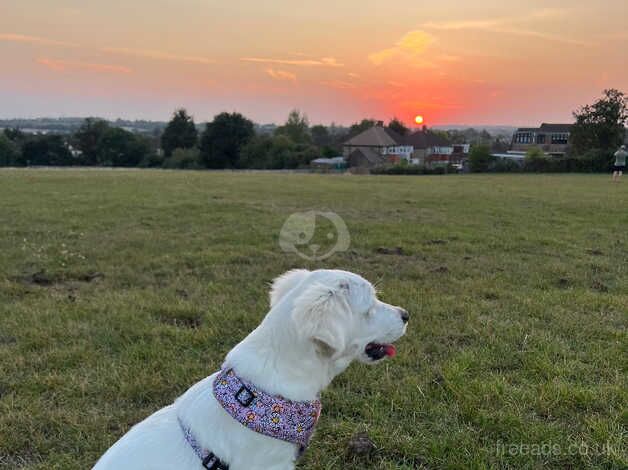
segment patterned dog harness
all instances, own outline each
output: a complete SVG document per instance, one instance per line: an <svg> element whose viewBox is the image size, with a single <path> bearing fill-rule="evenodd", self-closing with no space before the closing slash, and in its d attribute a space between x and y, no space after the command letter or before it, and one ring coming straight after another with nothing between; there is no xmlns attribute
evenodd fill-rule
<svg viewBox="0 0 628 470"><path fill-rule="evenodd" d="M301 455L308 445L321 412L321 404L320 400L298 402L288 400L280 396L269 395L250 383L238 377L232 369L221 370L214 382L213 387L214 396L228 414L247 428L264 435L299 445L299 455Z"/></svg>
<svg viewBox="0 0 628 470"><path fill-rule="evenodd" d="M302 454L307 447L314 431L315 426L320 416L322 406L319 400L299 402L288 400L280 396L273 396L262 391L250 383L238 377L232 369L222 369L213 383L213 392L216 399L230 416L251 430L270 437L293 443L298 445L298 457ZM180 425L186 440L201 460L203 467L209 470L226 470L230 468L210 451L201 447L190 429L179 420Z"/></svg>
<svg viewBox="0 0 628 470"><path fill-rule="evenodd" d="M194 436L190 428L184 425L182 421L178 419L186 440L200 459L201 459L203 467L208 470L229 470L229 466L224 463L214 454L200 445Z"/></svg>

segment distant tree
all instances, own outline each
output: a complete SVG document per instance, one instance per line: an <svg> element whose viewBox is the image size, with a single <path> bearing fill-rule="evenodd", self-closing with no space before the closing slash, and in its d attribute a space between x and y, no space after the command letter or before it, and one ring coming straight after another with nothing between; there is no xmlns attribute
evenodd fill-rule
<svg viewBox="0 0 628 470"><path fill-rule="evenodd" d="M499 136L495 138L491 144L491 151L497 153L503 153L507 152L510 148L510 141Z"/></svg>
<svg viewBox="0 0 628 470"><path fill-rule="evenodd" d="M165 128L161 138L161 145L166 157L170 156L175 149L180 148L191 148L197 146L198 133L192 117L188 115L186 109L177 109L174 113L172 118Z"/></svg>
<svg viewBox="0 0 628 470"><path fill-rule="evenodd" d="M30 138L25 141L22 147L22 161L28 165L41 165L64 166L75 164L76 162L73 158L63 137L59 135L38 135Z"/></svg>
<svg viewBox="0 0 628 470"><path fill-rule="evenodd" d="M308 117L304 114L301 114L299 110L296 109L291 111L285 124L277 128L275 132L276 135L283 135L287 137L295 143L310 143L312 139L310 134Z"/></svg>
<svg viewBox="0 0 628 470"><path fill-rule="evenodd" d="M332 138L326 126L320 125L315 125L310 128L310 132L313 144L319 147L324 147L328 146L332 144Z"/></svg>
<svg viewBox="0 0 628 470"><path fill-rule="evenodd" d="M10 166L17 165L19 161L20 150L17 144L7 137L6 132L0 132L0 166Z"/></svg>
<svg viewBox="0 0 628 470"><path fill-rule="evenodd" d="M446 131L435 129L426 129L424 126L424 131L427 135L431 135L431 139L439 143L439 145L449 145L455 143L466 143L468 142L465 138L460 142L453 142L451 138L449 133Z"/></svg>
<svg viewBox="0 0 628 470"><path fill-rule="evenodd" d="M373 119L363 119L361 122L351 125L347 138L350 138L363 132L376 125L377 121Z"/></svg>
<svg viewBox="0 0 628 470"><path fill-rule="evenodd" d="M87 118L78 130L74 135L77 147L82 153L82 164L87 165L97 165L101 163L99 159L99 144L103 136L110 128L109 124L103 120L95 118Z"/></svg>
<svg viewBox="0 0 628 470"><path fill-rule="evenodd" d="M224 112L214 117L213 121L207 124L205 129L201 137L200 152L200 158L202 163L209 168L239 168L240 150L254 137L254 127L253 122L238 113L228 113Z"/></svg>
<svg viewBox="0 0 628 470"><path fill-rule="evenodd" d="M99 141L98 148L99 155L98 158L101 163L106 166L131 167L139 166L140 163L145 160L150 153L150 147L147 141L144 137L134 134L121 128L113 127L106 130Z"/></svg>
<svg viewBox="0 0 628 470"><path fill-rule="evenodd" d="M244 168L265 169L270 168L270 157L271 149L273 148L274 140L278 138L267 134L255 135L248 143L241 148L240 157L240 167Z"/></svg>
<svg viewBox="0 0 628 470"><path fill-rule="evenodd" d="M16 128L8 128L4 130L4 134L8 139L12 141L18 145L21 145L27 138L27 136L20 130Z"/></svg>
<svg viewBox="0 0 628 470"><path fill-rule="evenodd" d="M481 144L473 146L470 152L469 157L469 167L472 172L487 172L493 159L491 155L489 147Z"/></svg>
<svg viewBox="0 0 628 470"><path fill-rule="evenodd" d="M201 168L200 161L200 153L198 148L183 149L179 148L174 150L171 157L166 158L163 162L163 168L178 169L197 169Z"/></svg>
<svg viewBox="0 0 628 470"><path fill-rule="evenodd" d="M295 143L285 135L271 136L264 135L253 138L247 145L242 148L241 155L241 166L245 168L268 169L292 169L306 166L314 159L320 156L320 149L315 146L308 144L301 144Z"/></svg>
<svg viewBox="0 0 628 470"><path fill-rule="evenodd" d="M570 140L573 153L581 155L590 150L610 151L615 149L623 142L625 133L624 127L628 119L628 98L624 93L614 89L608 89L603 92L603 97L591 105L585 105L573 114L576 121L571 131Z"/></svg>
<svg viewBox="0 0 628 470"><path fill-rule="evenodd" d="M388 124L388 128L403 136L407 135L409 133L409 129L402 121L395 117L393 117Z"/></svg>

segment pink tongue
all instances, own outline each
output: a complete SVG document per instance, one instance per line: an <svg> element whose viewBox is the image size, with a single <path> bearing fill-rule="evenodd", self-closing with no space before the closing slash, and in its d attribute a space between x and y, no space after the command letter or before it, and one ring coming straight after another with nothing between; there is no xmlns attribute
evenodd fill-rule
<svg viewBox="0 0 628 470"><path fill-rule="evenodd" d="M396 350L395 346L391 344L388 344L384 346L384 350L387 356L392 357L394 357L396 354Z"/></svg>

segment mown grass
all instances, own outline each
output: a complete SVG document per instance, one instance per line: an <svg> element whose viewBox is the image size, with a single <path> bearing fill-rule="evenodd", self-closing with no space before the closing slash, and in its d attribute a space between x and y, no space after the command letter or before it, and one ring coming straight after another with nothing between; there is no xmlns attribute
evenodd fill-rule
<svg viewBox="0 0 628 470"><path fill-rule="evenodd" d="M227 351L257 325L266 310L269 280L291 267L342 267L379 282L384 299L406 307L412 314L409 332L399 344L398 357L376 368L354 364L323 396L324 412L315 439L299 469L527 468L627 468L627 449L628 182L612 185L605 176L575 175L448 176L444 177L369 177L205 172L8 170L0 172L0 468L85 469L133 424L174 399L196 381L216 370ZM292 212L329 209L343 217L351 233L351 249L322 262L308 262L278 249L279 228ZM378 448L369 456L354 456L346 450L352 434L365 430Z"/></svg>

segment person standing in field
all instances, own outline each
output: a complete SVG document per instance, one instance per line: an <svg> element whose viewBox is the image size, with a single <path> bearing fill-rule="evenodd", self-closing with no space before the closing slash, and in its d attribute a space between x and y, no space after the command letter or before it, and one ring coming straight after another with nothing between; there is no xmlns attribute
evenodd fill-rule
<svg viewBox="0 0 628 470"><path fill-rule="evenodd" d="M612 180L618 183L626 167L626 160L628 153L626 150L626 146L622 145L618 151L614 155L615 161L613 168L613 173Z"/></svg>

